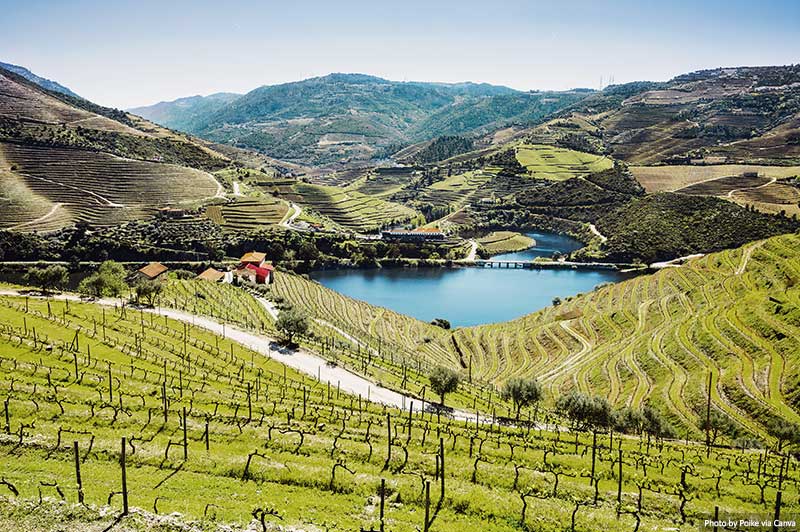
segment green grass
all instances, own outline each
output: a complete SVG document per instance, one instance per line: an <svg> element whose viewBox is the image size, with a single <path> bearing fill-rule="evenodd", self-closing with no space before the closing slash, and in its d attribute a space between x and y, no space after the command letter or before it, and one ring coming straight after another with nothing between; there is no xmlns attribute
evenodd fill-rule
<svg viewBox="0 0 800 532"><path fill-rule="evenodd" d="M517 159L521 165L525 167L533 177L557 180L563 180L612 168L613 164L610 158L547 145L530 145L522 144L517 149Z"/></svg>
<svg viewBox="0 0 800 532"><path fill-rule="evenodd" d="M200 521L199 527L213 528L217 523L248 524L255 508L276 510L282 520L268 516L267 522L307 529L353 530L377 527L377 489L383 477L387 484L387 530L410 532L420 527L424 513L420 479L430 480L433 511L439 498L439 484L434 474L438 436L444 437L446 492L431 530L553 531L569 529L576 502L591 503L594 492L586 476L591 468L591 437L535 430L482 426L414 414L409 430L407 413L359 401L205 331L156 316L94 305L9 297L0 298L1 387L8 401L10 434L0 435L0 471L19 493L17 498L3 485L0 503L0 525L30 529L89 529L111 521L93 509L108 502L111 493L120 491L120 437L130 438L126 461L130 506L164 514L178 512L182 521ZM641 530L692 530L718 506L725 512L744 512L771 515L779 456L716 449L708 459L700 446L671 443L651 446L641 440L616 436L612 452L607 435L600 435L597 468L598 504L578 507L575 530L632 531L635 519L628 513L616 516L615 458L618 441L623 451L623 511L634 512L642 485ZM72 442L78 441L84 494L89 509L78 510ZM757 488L742 482L746 469L754 470L758 462L768 483L763 506ZM783 489L788 513L797 497L796 470L790 469ZM687 477L686 524L679 519L681 467L691 464ZM521 524L521 492L530 490L538 496L529 496L526 522ZM393 422L392 459L387 463L387 413ZM188 457L184 460L181 412L185 407ZM144 529L141 513L122 522L134 529ZM122 507L118 494L111 497L112 517ZM162 389L166 383L168 419L163 418ZM338 461L354 473L339 468L332 484L330 471ZM253 459L247 476L244 472L249 453L263 454ZM559 473L558 491L553 494L552 471ZM60 500L56 485L70 506L51 502ZM204 433L208 422L209 450L205 450ZM520 466L517 487L513 487L515 466ZM41 494L45 499L40 509L34 502ZM716 474L724 471L716 494ZM302 446L295 431L304 433ZM647 464L646 480L640 464Z"/></svg>

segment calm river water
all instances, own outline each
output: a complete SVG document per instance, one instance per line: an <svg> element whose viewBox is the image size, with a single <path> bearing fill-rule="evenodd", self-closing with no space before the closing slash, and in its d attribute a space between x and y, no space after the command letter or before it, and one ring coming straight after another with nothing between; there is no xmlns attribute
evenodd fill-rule
<svg viewBox="0 0 800 532"><path fill-rule="evenodd" d="M437 318L448 319L454 328L509 320L535 311L550 305L554 297L565 297L588 291L600 284L630 278L629 274L603 270L580 270L564 269L544 270L466 267L462 268L392 268L357 270L351 269L313 272L311 276L325 286L350 297L358 299L427 321ZM529 260L536 257L549 257L556 251L567 253L580 248L581 243L565 236L543 233L527 233L536 240L536 247L524 251L495 256L494 260Z"/></svg>

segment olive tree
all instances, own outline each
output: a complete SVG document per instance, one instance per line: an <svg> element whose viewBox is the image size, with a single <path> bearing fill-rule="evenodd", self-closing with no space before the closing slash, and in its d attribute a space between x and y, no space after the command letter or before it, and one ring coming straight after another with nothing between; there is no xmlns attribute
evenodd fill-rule
<svg viewBox="0 0 800 532"><path fill-rule="evenodd" d="M440 404L444 407L445 398L446 394L457 391L460 381L460 376L458 372L452 369L442 366L438 366L432 370L429 376L430 383L432 390L440 396L441 400Z"/></svg>
<svg viewBox="0 0 800 532"><path fill-rule="evenodd" d="M156 300L163 290L163 284L157 280L144 279L139 281L135 284L134 288L136 296L136 302L139 303L143 300L150 306L154 306Z"/></svg>
<svg viewBox="0 0 800 532"><path fill-rule="evenodd" d="M59 290L63 289L67 286L69 278L68 271L64 266L58 265L51 265L43 268L32 268L26 273L24 279L27 284L40 288L45 293L52 290Z"/></svg>
<svg viewBox="0 0 800 532"><path fill-rule="evenodd" d="M122 265L113 261L109 260L102 263L97 271L83 280L77 288L80 293L94 297L101 297L105 295L116 297L123 293L127 287L125 280L126 272Z"/></svg>
<svg viewBox="0 0 800 532"><path fill-rule="evenodd" d="M285 337L289 344L294 343L294 336L306 334L309 327L308 319L306 315L295 308L291 307L280 311L276 323L276 327Z"/></svg>
<svg viewBox="0 0 800 532"><path fill-rule="evenodd" d="M519 421L521 409L528 406L538 403L542 397L542 389L540 383L534 378L529 378L513 377L505 383L501 392L503 399L512 401L516 411L516 420Z"/></svg>

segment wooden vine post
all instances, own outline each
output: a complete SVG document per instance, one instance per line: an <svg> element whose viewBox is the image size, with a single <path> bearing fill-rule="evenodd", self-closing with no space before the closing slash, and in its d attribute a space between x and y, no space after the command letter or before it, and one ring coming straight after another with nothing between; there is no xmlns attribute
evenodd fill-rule
<svg viewBox="0 0 800 532"><path fill-rule="evenodd" d="M126 465L126 437L121 437L121 453L120 457L121 475L121 483L123 502L123 515L127 515L129 513L127 484Z"/></svg>
<svg viewBox="0 0 800 532"><path fill-rule="evenodd" d="M772 530L773 532L777 532L779 530L778 523L780 520L780 515L782 496L782 491L777 491L776 496L774 515Z"/></svg>
<svg viewBox="0 0 800 532"><path fill-rule="evenodd" d="M78 441L73 441L73 451L75 467L76 480L77 486L78 502L83 504L84 500L84 495L82 487L82 482L80 466L80 459L79 452Z"/></svg>
<svg viewBox="0 0 800 532"><path fill-rule="evenodd" d="M182 411L183 417L183 451L184 461L188 460L188 450L187 427L187 418L186 407L183 407Z"/></svg>
<svg viewBox="0 0 800 532"><path fill-rule="evenodd" d="M597 432L595 429L593 432L592 454L591 471L590 482L590 486L593 485L594 480L595 476L596 462L596 454L597 436Z"/></svg>
<svg viewBox="0 0 800 532"><path fill-rule="evenodd" d="M440 436L439 454L440 458L439 460L440 468L439 466L440 482L440 499L443 503L445 496L445 459L444 442L444 438Z"/></svg>
<svg viewBox="0 0 800 532"><path fill-rule="evenodd" d="M620 448L618 450L618 485L617 502L621 507L622 499L622 491L623 475L622 471L623 461L623 452L620 444Z"/></svg>
<svg viewBox="0 0 800 532"><path fill-rule="evenodd" d="M430 523L430 481L426 479L425 484L425 514L424 519L423 532L428 532Z"/></svg>
<svg viewBox="0 0 800 532"><path fill-rule="evenodd" d="M385 532L385 517L384 519L385 511L384 513L385 507L385 480L384 478L381 479L380 496L380 529L379 527L380 532Z"/></svg>

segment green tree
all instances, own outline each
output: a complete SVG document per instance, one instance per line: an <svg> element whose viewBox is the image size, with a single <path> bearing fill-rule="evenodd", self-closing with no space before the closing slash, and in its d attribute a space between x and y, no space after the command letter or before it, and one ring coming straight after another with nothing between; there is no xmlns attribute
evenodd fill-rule
<svg viewBox="0 0 800 532"><path fill-rule="evenodd" d="M644 427L645 421L644 417L639 410L627 407L614 411L611 416L611 425L615 431L620 432L637 435L642 433Z"/></svg>
<svg viewBox="0 0 800 532"><path fill-rule="evenodd" d="M447 330L451 329L451 324L448 320L441 318L436 318L430 322L432 325L440 327Z"/></svg>
<svg viewBox="0 0 800 532"><path fill-rule="evenodd" d="M59 290L63 289L67 286L69 278L68 270L64 266L58 265L52 265L42 268L32 268L26 273L24 279L27 284L40 288L46 293L52 290Z"/></svg>
<svg viewBox="0 0 800 532"><path fill-rule="evenodd" d="M596 430L609 427L612 422L611 406L605 398L597 397L592 397L580 392L573 391L568 394L560 396L556 404L557 411L559 411L572 422L573 428L580 430L585 430L590 429Z"/></svg>
<svg viewBox="0 0 800 532"><path fill-rule="evenodd" d="M285 336L288 343L293 344L295 336L306 334L309 328L309 324L307 316L295 308L291 307L280 311L276 324L277 329Z"/></svg>
<svg viewBox="0 0 800 532"><path fill-rule="evenodd" d="M110 296L117 297L127 289L127 285L125 281L126 273L124 267L118 263L109 260L102 263L97 271L86 278L79 284L78 289L80 293L94 297Z"/></svg>
<svg viewBox="0 0 800 532"><path fill-rule="evenodd" d="M149 306L153 307L156 300L163 290L163 285L159 280L144 279L137 282L134 287L137 304L144 300Z"/></svg>
<svg viewBox="0 0 800 532"><path fill-rule="evenodd" d="M300 246L297 252L296 257L301 260L314 260L318 259L320 255L319 251L312 241L304 241Z"/></svg>
<svg viewBox="0 0 800 532"><path fill-rule="evenodd" d="M643 431L648 434L648 442L650 436L657 438L655 439L669 438L675 435L674 429L668 421L663 417L661 413L649 406L645 406L642 410L642 415L644 419Z"/></svg>
<svg viewBox="0 0 800 532"><path fill-rule="evenodd" d="M429 376L430 384L433 391L439 395L441 399L440 405L444 406L445 398L446 394L457 391L460 381L460 377L459 373L452 369L441 366L438 366L432 370Z"/></svg>
<svg viewBox="0 0 800 532"><path fill-rule="evenodd" d="M542 389L540 383L534 378L527 378L515 377L510 379L505 383L501 392L501 396L506 400L511 400L515 406L516 414L516 420L518 421L520 417L521 408L538 403L542 397Z"/></svg>
<svg viewBox="0 0 800 532"><path fill-rule="evenodd" d="M739 427L730 417L714 409L710 414L709 424L710 438L710 442L711 446L714 446L720 432L724 433L728 435L733 439L739 438Z"/></svg>
<svg viewBox="0 0 800 532"><path fill-rule="evenodd" d="M779 453L782 452L783 448L786 444L795 445L800 444L800 425L782 420L774 420L769 426L769 431L773 437L775 437L777 441L777 449Z"/></svg>

